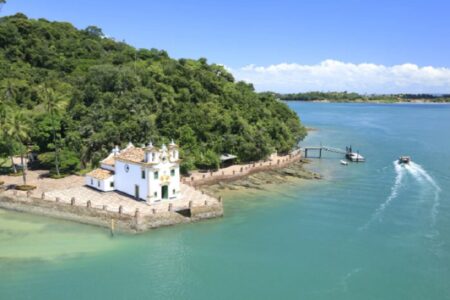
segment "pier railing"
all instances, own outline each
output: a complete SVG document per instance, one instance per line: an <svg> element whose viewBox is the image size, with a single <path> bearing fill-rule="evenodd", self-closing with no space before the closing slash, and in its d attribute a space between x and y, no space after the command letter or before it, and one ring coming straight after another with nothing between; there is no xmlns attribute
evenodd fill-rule
<svg viewBox="0 0 450 300"><path fill-rule="evenodd" d="M333 147L325 146L307 146L300 149L304 152L304 157L307 158L308 158L308 152L312 152L313 151L318 152L318 158L321 158L322 156L322 151L325 151L344 155L348 152L345 150Z"/></svg>

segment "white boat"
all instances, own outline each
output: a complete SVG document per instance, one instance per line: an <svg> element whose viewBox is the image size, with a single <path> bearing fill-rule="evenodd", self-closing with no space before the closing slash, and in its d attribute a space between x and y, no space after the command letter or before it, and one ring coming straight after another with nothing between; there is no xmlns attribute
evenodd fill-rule
<svg viewBox="0 0 450 300"><path fill-rule="evenodd" d="M348 164L348 162L344 160L340 160L340 164L343 165L347 166Z"/></svg>
<svg viewBox="0 0 450 300"><path fill-rule="evenodd" d="M365 160L365 158L361 155L358 153L353 152L349 152L346 154L346 158L352 161L353 162L364 162Z"/></svg>

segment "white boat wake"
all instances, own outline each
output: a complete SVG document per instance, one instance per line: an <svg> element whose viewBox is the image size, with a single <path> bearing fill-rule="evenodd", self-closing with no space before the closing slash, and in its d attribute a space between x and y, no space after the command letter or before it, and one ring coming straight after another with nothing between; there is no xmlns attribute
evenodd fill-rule
<svg viewBox="0 0 450 300"><path fill-rule="evenodd" d="M408 163L410 164L405 165L405 169L416 179L420 182L424 182L429 184L434 190L433 192L434 194L433 204L431 210L431 226L434 227L436 223L438 212L439 214L440 199L440 195L441 189L432 177L424 170L422 166L413 162Z"/></svg>
<svg viewBox="0 0 450 300"><path fill-rule="evenodd" d="M398 194L399 188L401 187L403 179L405 172L405 168L404 168L395 161L393 162L396 173L396 175L395 180L393 186L392 185L390 194L384 202L378 207L369 220L365 225L359 228L360 230L364 230L368 228L375 220L377 220L381 221L382 214L384 211L397 196Z"/></svg>
<svg viewBox="0 0 450 300"><path fill-rule="evenodd" d="M433 203L431 210L431 227L434 228L436 224L437 217L439 212L440 200L440 195L441 189L432 177L424 170L422 166L413 162L406 164L401 165L396 161L393 162L396 174L395 180L390 193L386 199L375 211L372 215L368 222L363 226L358 229L363 230L368 228L373 222L377 220L381 222L383 214L385 210L398 195L405 174L408 173L421 184L425 184L431 186L433 189L434 196Z"/></svg>

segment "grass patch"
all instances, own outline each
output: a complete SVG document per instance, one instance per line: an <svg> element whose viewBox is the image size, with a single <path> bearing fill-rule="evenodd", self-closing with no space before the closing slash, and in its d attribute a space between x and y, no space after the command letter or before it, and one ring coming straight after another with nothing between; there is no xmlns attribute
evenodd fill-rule
<svg viewBox="0 0 450 300"><path fill-rule="evenodd" d="M30 191L36 189L36 186L30 185L19 185L15 186L15 189L21 191Z"/></svg>
<svg viewBox="0 0 450 300"><path fill-rule="evenodd" d="M11 167L11 162L9 158L0 158L0 167Z"/></svg>
<svg viewBox="0 0 450 300"><path fill-rule="evenodd" d="M83 169L76 172L74 174L79 176L83 176L87 174L88 173L93 170L91 167L90 167Z"/></svg>
<svg viewBox="0 0 450 300"><path fill-rule="evenodd" d="M11 166L11 162L10 159L6 158L0 157L0 175L9 175L9 174L12 170Z"/></svg>
<svg viewBox="0 0 450 300"><path fill-rule="evenodd" d="M48 177L54 179L60 179L68 176L71 174L61 174L59 175L50 173Z"/></svg>
<svg viewBox="0 0 450 300"><path fill-rule="evenodd" d="M7 175L10 176L14 177L18 177L23 175L23 172L21 171L17 171L17 173L15 173L10 169L8 169Z"/></svg>

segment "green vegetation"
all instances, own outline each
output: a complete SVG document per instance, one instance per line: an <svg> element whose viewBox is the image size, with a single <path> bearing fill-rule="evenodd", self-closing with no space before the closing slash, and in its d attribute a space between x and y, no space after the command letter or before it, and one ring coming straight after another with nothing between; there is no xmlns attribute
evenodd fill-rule
<svg viewBox="0 0 450 300"><path fill-rule="evenodd" d="M136 49L124 43L105 37L100 29L94 26L79 31L69 23L29 19L23 14L0 18L0 130L0 157L24 156L28 151L36 152L43 165L50 169L53 175L72 173L97 164L116 144L123 146L130 141L139 145L151 140L157 144L168 143L172 138L180 144L183 161L182 169L186 172L195 168L217 168L220 153L231 153L237 155L240 161L252 161L264 158L274 151L286 153L307 135L296 114L272 95L255 93L252 85L236 81L222 66L207 63L206 59L171 59L165 51L153 49ZM15 130L6 130L14 124Z"/></svg>
<svg viewBox="0 0 450 300"><path fill-rule="evenodd" d="M36 189L36 186L32 185L28 185L24 184L25 185L19 185L15 186L16 191L17 190L24 191L30 191Z"/></svg>
<svg viewBox="0 0 450 300"><path fill-rule="evenodd" d="M276 94L272 94L280 99L285 100L314 101L348 102L370 102L368 101L393 103L394 102L413 102L417 101L430 102L450 102L450 95L413 94L398 94L362 95L357 93L339 92L306 92L304 93Z"/></svg>
<svg viewBox="0 0 450 300"><path fill-rule="evenodd" d="M80 170L80 161L76 153L72 151L68 150L62 150L58 155L61 162L56 165L55 162L56 158L55 152L51 152L43 153L38 155L38 159L41 166L47 169L50 169L55 176L53 177L60 177L60 172L64 174L72 174Z"/></svg>
<svg viewBox="0 0 450 300"><path fill-rule="evenodd" d="M20 155L22 168L23 184L26 185L26 164L24 164L24 159L27 152L26 146L29 140L29 132L31 131L30 127L29 118L24 112L20 111L14 111L9 119L7 119L5 127L5 136L7 140L18 145L18 151Z"/></svg>

